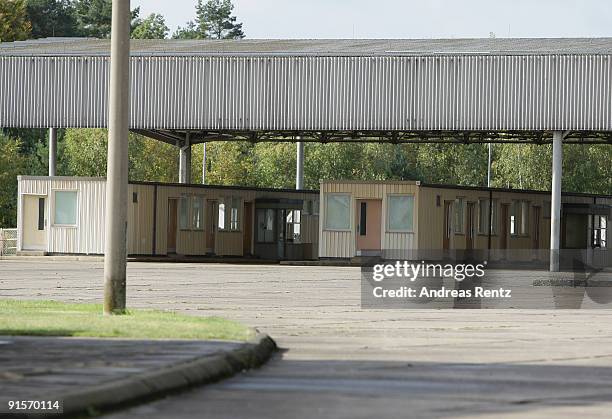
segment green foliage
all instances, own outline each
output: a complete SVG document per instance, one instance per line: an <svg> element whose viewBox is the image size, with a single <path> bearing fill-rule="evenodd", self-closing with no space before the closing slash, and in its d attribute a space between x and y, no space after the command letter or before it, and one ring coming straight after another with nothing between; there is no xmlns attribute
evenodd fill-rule
<svg viewBox="0 0 612 419"><path fill-rule="evenodd" d="M494 146L495 153L494 174L494 186L524 189L549 190L550 186L552 159L552 145L516 145L504 144ZM562 189L566 191L612 194L612 147L608 145L588 145L568 144L563 146L563 172Z"/></svg>
<svg viewBox="0 0 612 419"><path fill-rule="evenodd" d="M31 31L31 25L27 18L26 1L24 0L0 0L0 42L9 42L27 39L30 35Z"/></svg>
<svg viewBox="0 0 612 419"><path fill-rule="evenodd" d="M32 38L56 37L71 37L80 35L77 23L75 8L71 0L27 0L27 14L32 26L31 35Z"/></svg>
<svg viewBox="0 0 612 419"><path fill-rule="evenodd" d="M179 26L173 34L172 37L174 39L199 39L199 35L200 36L195 23L192 21L187 22L185 27Z"/></svg>
<svg viewBox="0 0 612 419"><path fill-rule="evenodd" d="M191 21L186 24L186 27L179 27L173 35L173 38L180 39L243 39L245 35L242 29L243 24L237 22L237 19L232 13L234 6L230 0L207 0L209 1L198 0L196 7L196 16L195 23Z"/></svg>
<svg viewBox="0 0 612 419"><path fill-rule="evenodd" d="M27 157L20 153L21 143L18 139L14 139L0 133L0 228L11 228L16 226L17 202L17 176L26 174L27 164Z"/></svg>
<svg viewBox="0 0 612 419"><path fill-rule="evenodd" d="M75 11L80 33L84 36L98 38L109 38L111 33L112 11L112 0L75 0ZM132 10L132 20L131 29L134 30L141 21L138 18L140 10L138 7Z"/></svg>
<svg viewBox="0 0 612 419"><path fill-rule="evenodd" d="M177 164L178 160L178 152L176 147L131 133L128 144L128 163L130 180L139 181L152 181L169 182L176 181L178 174ZM108 135L108 131L104 129L67 129L65 136L64 143L66 158L67 174L73 176L96 177L106 177L106 171Z"/></svg>
<svg viewBox="0 0 612 419"><path fill-rule="evenodd" d="M134 39L164 39L168 36L169 29L165 23L164 17L160 14L153 13L136 24L131 36Z"/></svg>

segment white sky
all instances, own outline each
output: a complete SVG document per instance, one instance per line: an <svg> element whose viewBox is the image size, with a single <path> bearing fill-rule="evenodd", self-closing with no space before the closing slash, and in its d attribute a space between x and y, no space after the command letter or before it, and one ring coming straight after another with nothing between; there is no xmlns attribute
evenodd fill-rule
<svg viewBox="0 0 612 419"><path fill-rule="evenodd" d="M234 0L234 11L239 21L244 22L244 30L248 38L395 38L488 37L491 31L498 37L599 37L612 36L612 0L606 0L276 0ZM171 30L194 18L196 0L132 0L132 7L141 6L141 15L145 16L152 12L163 14Z"/></svg>

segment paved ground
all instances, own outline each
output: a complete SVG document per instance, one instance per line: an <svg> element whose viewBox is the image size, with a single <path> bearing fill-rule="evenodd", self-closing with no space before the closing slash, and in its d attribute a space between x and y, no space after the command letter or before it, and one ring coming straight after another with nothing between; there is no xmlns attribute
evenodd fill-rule
<svg viewBox="0 0 612 419"><path fill-rule="evenodd" d="M466 417L500 415L511 417L557 417L561 416L608 417L612 404L612 315L606 310L361 310L360 303L359 269L354 268L130 263L128 296L131 306L171 308L195 315L219 315L245 322L268 332L285 350L263 368L220 383L113 414L110 418L189 418L201 416L225 418L309 418ZM0 295L18 298L49 298L67 301L98 301L101 295L102 264L82 262L40 262L0 261ZM547 273L523 273L533 278Z"/></svg>
<svg viewBox="0 0 612 419"><path fill-rule="evenodd" d="M192 360L196 358L203 359L227 351L238 349L242 344L238 343L224 342L123 340L119 339L110 339L17 337L0 336L0 412L9 400L35 400L41 398L54 399L52 396L85 389L89 387L122 379L130 375L152 371L178 363Z"/></svg>

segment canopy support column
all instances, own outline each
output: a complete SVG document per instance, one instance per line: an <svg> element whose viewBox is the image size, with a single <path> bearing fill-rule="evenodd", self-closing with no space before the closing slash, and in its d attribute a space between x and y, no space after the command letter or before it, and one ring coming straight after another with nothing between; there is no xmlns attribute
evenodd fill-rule
<svg viewBox="0 0 612 419"><path fill-rule="evenodd" d="M190 135L188 132L186 135L184 144L180 146L179 151L179 183L186 184L191 183L191 150Z"/></svg>
<svg viewBox="0 0 612 419"><path fill-rule="evenodd" d="M550 272L559 272L559 257L560 241L561 219L561 195L562 173L562 150L563 134L560 130L553 132L552 179L551 196L551 221L550 244Z"/></svg>
<svg viewBox="0 0 612 419"><path fill-rule="evenodd" d="M57 128L49 128L48 151L48 175L51 177L56 176L57 162Z"/></svg>

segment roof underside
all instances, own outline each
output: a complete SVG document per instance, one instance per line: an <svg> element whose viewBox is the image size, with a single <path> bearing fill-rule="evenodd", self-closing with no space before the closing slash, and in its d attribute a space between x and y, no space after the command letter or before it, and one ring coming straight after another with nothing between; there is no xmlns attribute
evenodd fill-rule
<svg viewBox="0 0 612 419"><path fill-rule="evenodd" d="M131 40L131 51L132 55L256 55L308 55L331 56L385 56L454 54L461 55L481 54L502 55L612 54L612 38L495 38L491 39L390 39L368 40L364 39L352 40L343 39L323 40ZM84 38L47 38L42 39L8 43L0 43L0 55L7 56L44 55L70 55L75 56L110 55L110 40Z"/></svg>

